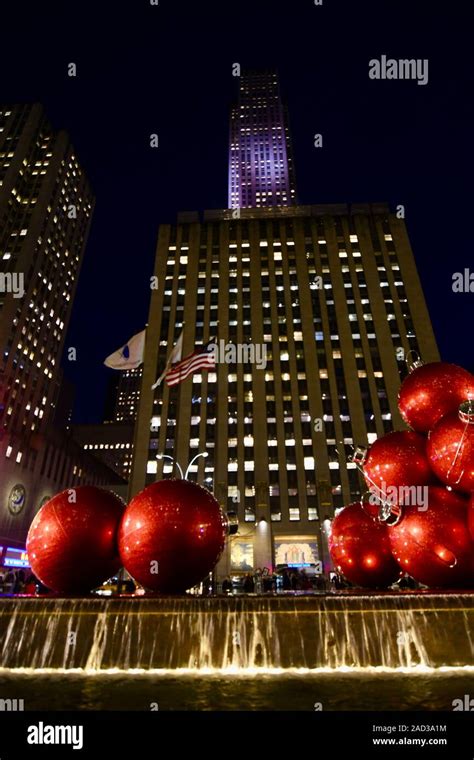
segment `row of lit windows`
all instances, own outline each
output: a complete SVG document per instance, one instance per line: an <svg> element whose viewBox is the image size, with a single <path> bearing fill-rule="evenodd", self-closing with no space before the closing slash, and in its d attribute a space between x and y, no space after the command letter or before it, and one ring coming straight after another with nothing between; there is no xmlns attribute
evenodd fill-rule
<svg viewBox="0 0 474 760"><path fill-rule="evenodd" d="M82 447L87 450L103 450L103 449L107 450L128 449L132 447L132 444L128 443L124 444L125 443L117 443L115 444L86 444Z"/></svg>

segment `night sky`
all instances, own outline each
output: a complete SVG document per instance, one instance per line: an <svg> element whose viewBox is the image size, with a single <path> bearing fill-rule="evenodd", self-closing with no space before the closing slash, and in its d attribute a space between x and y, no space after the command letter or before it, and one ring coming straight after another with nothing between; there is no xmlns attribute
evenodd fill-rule
<svg viewBox="0 0 474 760"><path fill-rule="evenodd" d="M277 68L288 107L294 147L298 195L301 204L384 201L405 204L407 226L443 359L474 369L472 342L473 293L452 293L452 274L474 264L471 234L473 110L472 22L465 0L446 3L420 0L323 0L323 7L314 7L314 0L233 0L229 2L159 0L159 7L150 6L149 0L11 2L2 6L1 73L0 101L8 102L42 101L55 128L67 128L96 195L96 207L66 344L77 348L78 362L64 362L66 374L77 385L76 422L101 421L106 385L112 371L103 367L103 359L146 324L158 224L175 221L177 211L227 207L228 108L237 96L238 80L232 77L233 62L245 68ZM429 58L429 83L424 87L412 81L373 81L368 78L368 61L383 54L395 58ZM160 149L149 148L149 134L159 133ZM323 133L324 149L313 148L314 133ZM67 63L76 62L79 76L68 78Z"/></svg>

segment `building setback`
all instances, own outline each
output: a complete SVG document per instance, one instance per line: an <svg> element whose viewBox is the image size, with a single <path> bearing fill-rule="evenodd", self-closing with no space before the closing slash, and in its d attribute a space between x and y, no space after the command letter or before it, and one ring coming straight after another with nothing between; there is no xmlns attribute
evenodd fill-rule
<svg viewBox="0 0 474 760"><path fill-rule="evenodd" d="M128 481L131 471L133 436L134 426L132 422L106 422L99 424L73 425L72 430L73 439L85 450L89 452L125 480Z"/></svg>
<svg viewBox="0 0 474 760"><path fill-rule="evenodd" d="M131 471L133 451L133 439L134 425L137 415L142 373L142 367L135 369L116 371L111 375L104 413L104 422L100 424L73 425L73 437L81 445L83 449L90 452L123 478L128 481Z"/></svg>
<svg viewBox="0 0 474 760"><path fill-rule="evenodd" d="M173 471L169 461L156 458L157 454L170 454L185 466L197 452L206 451L209 457L198 459L189 476L211 489L226 510L237 510L240 526L218 568L221 576L236 568L328 559L322 524L338 508L358 498L365 489L354 464L346 464L352 445L367 445L391 429L404 427L397 408L397 396L407 353L415 350L425 362L440 359L405 225L384 203L253 209L242 209L236 220L232 210L206 212L203 220L187 215L175 225L163 225L159 231L155 270L160 287L151 296L142 387L136 431L131 494ZM213 336L228 343L266 347L266 368L259 368L256 363L218 364L215 372L197 373L176 387L151 389L184 325L183 357Z"/></svg>

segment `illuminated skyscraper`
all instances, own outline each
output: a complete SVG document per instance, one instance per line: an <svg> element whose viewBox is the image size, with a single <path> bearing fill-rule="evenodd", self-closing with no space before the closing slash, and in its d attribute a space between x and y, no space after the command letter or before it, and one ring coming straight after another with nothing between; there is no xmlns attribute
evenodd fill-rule
<svg viewBox="0 0 474 760"><path fill-rule="evenodd" d="M3 389L4 414L0 424L14 442L13 449L22 436L45 430L54 414L60 379L60 360L75 293L78 275L91 221L93 197L86 178L66 132L53 132L40 104L0 107L0 373Z"/></svg>
<svg viewBox="0 0 474 760"><path fill-rule="evenodd" d="M87 180L66 132L53 131L40 104L0 106L0 536L14 545L23 545L33 516L45 500L64 488L89 483L103 485L122 480L80 448L64 430L68 420L57 418L70 404L58 402L62 376L60 363L91 219L94 200Z"/></svg>
<svg viewBox="0 0 474 760"><path fill-rule="evenodd" d="M338 205L245 210L234 220L232 210L216 211L160 228L156 257L159 289L152 292L144 369L133 462L132 493L174 471L170 461L156 458L157 453L171 455L185 466L197 452L208 452L192 466L190 477L211 488L225 509L238 511L240 531L230 539L233 548L220 563L223 575L251 563L254 567L318 557L328 559L320 526L336 509L359 498L365 487L354 464L346 465L351 446L366 445L394 428L404 428L396 403L400 380L406 372L404 357L413 349L427 362L440 359L404 222L382 204ZM260 367L249 359L231 364L219 363L215 372L197 373L175 388L151 388L185 322L183 356L213 336L230 344L252 344L266 347L266 367Z"/></svg>
<svg viewBox="0 0 474 760"><path fill-rule="evenodd" d="M405 357L414 349L426 363L440 359L405 224L386 204L345 204L301 206L294 203L295 192L290 145L275 74L242 76L239 106L232 111L228 210L178 215L178 224L160 226L155 268L160 288L152 291L139 411L135 435L131 493L175 471L165 453L184 466L199 452L208 452L190 468L191 477L212 490L225 509L238 512L239 532L231 537L217 574L285 564L305 565L328 560L325 518L332 518L335 510L359 498L366 487L354 463L348 461L352 447L368 445L392 429L404 427L396 404L400 381L406 373ZM176 387L152 387L184 325L183 356L213 337L229 346L253 346L230 364L219 361L214 371L197 373Z"/></svg>
<svg viewBox="0 0 474 760"><path fill-rule="evenodd" d="M106 411L103 423L98 425L73 425L73 438L81 445L84 450L89 451L113 470L127 480L130 476L133 451L133 432L138 409L142 371L142 367L117 372L111 377L112 381L108 394Z"/></svg>
<svg viewBox="0 0 474 760"><path fill-rule="evenodd" d="M119 376L114 409L113 416L110 421L115 422L134 422L137 415L142 373L142 367L119 372Z"/></svg>
<svg viewBox="0 0 474 760"><path fill-rule="evenodd" d="M285 206L293 205L296 201L296 190L292 149L286 109L281 100L277 75L273 72L249 72L240 76L239 103L231 109L228 194L229 208L247 208Z"/></svg>

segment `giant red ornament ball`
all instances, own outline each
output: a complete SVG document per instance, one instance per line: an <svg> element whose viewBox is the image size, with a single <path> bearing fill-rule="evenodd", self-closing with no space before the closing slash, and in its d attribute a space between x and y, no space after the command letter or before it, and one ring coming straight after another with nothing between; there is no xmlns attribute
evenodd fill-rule
<svg viewBox="0 0 474 760"><path fill-rule="evenodd" d="M409 486L424 486L434 481L426 453L426 441L424 437L412 431L399 431L390 433L376 440L370 448L363 466L364 473L367 484L373 492L379 494L383 500L389 489L399 489ZM393 503L399 503L394 492L389 494Z"/></svg>
<svg viewBox="0 0 474 760"><path fill-rule="evenodd" d="M460 404L470 398L474 399L474 376L463 368L452 364L441 362L433 362L416 368L407 377L402 384L399 392L398 403L401 415L405 422L417 432L426 433L433 428L442 417L457 410Z"/></svg>
<svg viewBox="0 0 474 760"><path fill-rule="evenodd" d="M167 479L152 484L135 496L126 509L119 531L119 548L123 564L132 577L149 590L165 593L182 593L200 582L214 568L224 547L227 530L227 521L217 501L209 491L191 481Z"/></svg>
<svg viewBox="0 0 474 760"><path fill-rule="evenodd" d="M373 516L377 514L378 509L369 503L362 507L359 501L345 507L333 520L329 540L329 546L331 557L335 566L350 582L363 587L374 588L384 588L394 583L401 574L400 569L391 554L391 549L386 526L376 521Z"/></svg>
<svg viewBox="0 0 474 760"><path fill-rule="evenodd" d="M54 495L37 513L29 529L26 546L32 571L46 587L58 593L87 593L115 574L120 567L117 539L118 528L125 506L122 500L111 492L92 486L78 486Z"/></svg>
<svg viewBox="0 0 474 760"><path fill-rule="evenodd" d="M443 483L459 491L469 494L474 490L474 400L461 405L458 412L444 417L429 434L427 452L433 471Z"/></svg>
<svg viewBox="0 0 474 760"><path fill-rule="evenodd" d="M474 548L467 526L467 499L442 487L435 486L428 489L428 498L424 507L412 505L403 508L401 522L387 529L393 553L402 570L406 572L419 582L431 587L445 587L468 586L474 582Z"/></svg>
<svg viewBox="0 0 474 760"><path fill-rule="evenodd" d="M468 509L468 526L471 536L474 542L474 490L471 495L470 502Z"/></svg>

